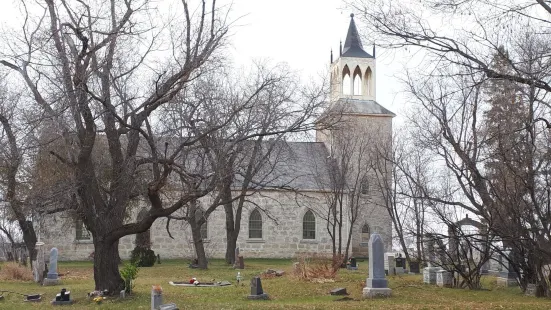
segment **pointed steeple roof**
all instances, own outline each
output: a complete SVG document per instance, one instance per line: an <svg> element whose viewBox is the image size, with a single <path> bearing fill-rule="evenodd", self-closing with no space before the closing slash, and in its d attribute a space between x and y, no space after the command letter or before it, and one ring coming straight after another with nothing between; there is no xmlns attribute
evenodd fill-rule
<svg viewBox="0 0 551 310"><path fill-rule="evenodd" d="M345 42L344 48L342 52L342 57L348 57L369 58L373 58L373 56L364 51L360 37L356 26L354 20L354 14L349 15L351 18L349 27Z"/></svg>

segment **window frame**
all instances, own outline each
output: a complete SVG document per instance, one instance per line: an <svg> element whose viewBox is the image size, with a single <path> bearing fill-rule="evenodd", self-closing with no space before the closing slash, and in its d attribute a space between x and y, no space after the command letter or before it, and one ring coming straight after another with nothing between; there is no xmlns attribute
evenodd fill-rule
<svg viewBox="0 0 551 310"><path fill-rule="evenodd" d="M302 239L305 240L316 240L317 235L316 228L316 219L315 215L311 210L307 210L304 214L302 218ZM308 219L308 222L306 222L306 217L311 215L312 219ZM310 229L306 224L312 224L313 228ZM312 234L314 235L308 235L310 234L308 233Z"/></svg>
<svg viewBox="0 0 551 310"><path fill-rule="evenodd" d="M263 223L262 216L259 210L255 208L249 215L248 226L248 238L251 239L259 239L257 240L263 239ZM256 224L260 224L259 227L253 227L252 223ZM253 232L255 233L259 233L259 235L250 234ZM253 215L259 217L254 219L253 220Z"/></svg>
<svg viewBox="0 0 551 310"><path fill-rule="evenodd" d="M78 242L83 242L90 241L92 240L92 236L90 232L86 227L82 219L78 218L75 221L75 241Z"/></svg>

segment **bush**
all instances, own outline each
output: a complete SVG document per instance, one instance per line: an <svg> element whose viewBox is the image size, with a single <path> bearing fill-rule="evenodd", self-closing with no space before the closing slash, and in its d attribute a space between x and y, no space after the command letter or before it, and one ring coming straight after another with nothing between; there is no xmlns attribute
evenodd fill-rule
<svg viewBox="0 0 551 310"><path fill-rule="evenodd" d="M131 257L130 259L131 263L139 267L150 267L154 265L156 260L156 256L154 251L150 249L140 247L136 247L131 253Z"/></svg>
<svg viewBox="0 0 551 310"><path fill-rule="evenodd" d="M126 263L120 271L121 276L124 280L125 284L125 289L126 293L130 294L131 293L134 286L134 281L137 277L139 269L137 265L132 263Z"/></svg>
<svg viewBox="0 0 551 310"><path fill-rule="evenodd" d="M343 261L342 257L338 257L334 258L317 254L303 254L298 256L298 262L295 263L294 270L295 275L302 280L307 280L315 282L326 279L334 279Z"/></svg>
<svg viewBox="0 0 551 310"><path fill-rule="evenodd" d="M5 280L12 280L29 281L33 281L33 276L31 270L25 266L21 266L17 263L13 262L10 262L3 264L0 270L0 279Z"/></svg>

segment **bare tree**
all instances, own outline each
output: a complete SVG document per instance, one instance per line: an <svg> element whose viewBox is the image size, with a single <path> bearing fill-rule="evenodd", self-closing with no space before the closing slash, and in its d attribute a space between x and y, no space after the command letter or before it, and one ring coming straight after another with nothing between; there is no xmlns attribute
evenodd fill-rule
<svg viewBox="0 0 551 310"><path fill-rule="evenodd" d="M224 42L228 27L225 13L218 9L215 2L201 1L197 8L190 7L188 1L182 1L182 18L175 17L163 24L164 20L149 1L127 0L123 2L112 0L106 5L103 1L77 2L47 0L42 14L33 19L28 13L24 24L9 52L3 52L2 65L15 71L25 83L37 107L60 128L60 141L67 145L67 152L59 153L52 149L49 154L67 166L73 176L79 216L93 236L94 248L94 277L96 289L105 289L115 294L124 286L118 270L118 242L121 237L146 231L157 218L170 215L188 203L208 193L214 186L213 176L204 176L198 181L196 177L187 175L188 182L203 183L201 187L190 188L170 202L161 200L162 191L176 166L176 158L203 137L198 135L170 146L171 154L164 154L158 147L160 138L152 128L159 107L170 104L176 95L200 74L201 70L214 56ZM125 223L124 218L129 211L130 201L143 193L150 206L148 214L141 221ZM99 178L93 153L102 139L110 161L107 166L109 183ZM172 52L163 63L157 62L157 51L168 49ZM139 173L144 166L149 171L146 189L138 188L145 173ZM146 146L148 156L138 155L143 153L142 145ZM23 10L30 4L22 1Z"/></svg>

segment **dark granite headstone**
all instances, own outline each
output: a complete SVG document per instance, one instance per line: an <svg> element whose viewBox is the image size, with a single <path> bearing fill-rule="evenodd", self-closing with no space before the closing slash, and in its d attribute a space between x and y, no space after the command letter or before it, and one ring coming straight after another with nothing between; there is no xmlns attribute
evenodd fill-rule
<svg viewBox="0 0 551 310"><path fill-rule="evenodd" d="M346 289L347 288L337 288L330 291L331 296L332 295L348 295Z"/></svg>
<svg viewBox="0 0 551 310"><path fill-rule="evenodd" d="M72 301L70 297L70 291L68 291L64 288L63 288L60 293L57 294L55 298L51 303L53 305L63 305L72 304Z"/></svg>
<svg viewBox="0 0 551 310"><path fill-rule="evenodd" d="M251 294L247 297L250 299L268 299L268 295L263 292L263 290L260 277L256 276L258 277L253 277L251 280Z"/></svg>
<svg viewBox="0 0 551 310"><path fill-rule="evenodd" d="M350 266L353 267L357 267L357 262L355 257L351 257L350 260Z"/></svg>
<svg viewBox="0 0 551 310"><path fill-rule="evenodd" d="M244 261L243 256L239 255L237 258L236 264L235 264L234 268L237 269L244 269Z"/></svg>
<svg viewBox="0 0 551 310"><path fill-rule="evenodd" d="M394 267L399 267L404 268L405 266L405 259L400 256L396 258L395 261L396 266Z"/></svg>
<svg viewBox="0 0 551 310"><path fill-rule="evenodd" d="M416 262L409 262L409 272L412 273L419 274L420 272L420 266L419 262L415 261Z"/></svg>

